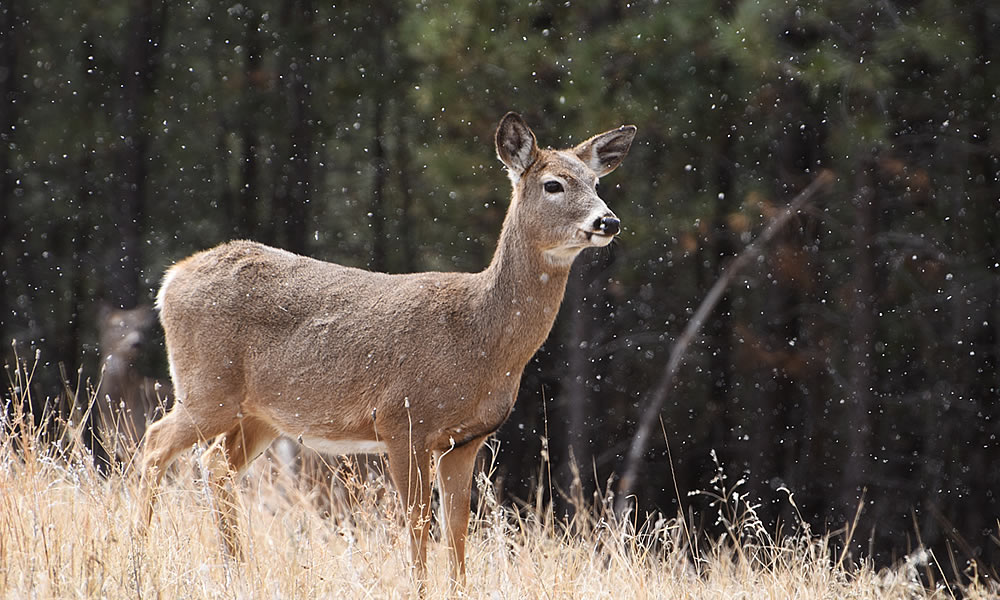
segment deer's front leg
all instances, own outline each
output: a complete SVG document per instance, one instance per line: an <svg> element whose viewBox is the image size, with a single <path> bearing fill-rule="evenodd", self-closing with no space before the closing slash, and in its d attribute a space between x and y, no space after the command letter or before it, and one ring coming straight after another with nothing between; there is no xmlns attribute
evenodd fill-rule
<svg viewBox="0 0 1000 600"><path fill-rule="evenodd" d="M464 589L465 581L465 548L469 519L472 476L478 451L487 437L483 437L444 452L440 458L438 469L438 475L441 497L443 522L451 560L451 576L452 584Z"/></svg>
<svg viewBox="0 0 1000 600"><path fill-rule="evenodd" d="M431 453L427 448L416 447L409 444L389 445L389 469L404 506L409 528L414 575L419 587L423 590L426 580L426 560L431 510L431 479L430 475Z"/></svg>

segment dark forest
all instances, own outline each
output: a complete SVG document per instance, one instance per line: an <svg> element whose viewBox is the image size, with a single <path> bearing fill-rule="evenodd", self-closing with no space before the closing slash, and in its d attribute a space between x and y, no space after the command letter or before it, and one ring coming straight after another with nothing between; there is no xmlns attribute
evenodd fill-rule
<svg viewBox="0 0 1000 600"><path fill-rule="evenodd" d="M886 564L922 545L995 574L1000 554L1000 137L1000 3L935 0L819 1L746 0L605 2L383 2L337 6L306 0L225 4L155 0L57 2L4 0L0 10L0 328L8 377L17 360L37 363L30 410L70 411L63 390L100 379L99 325L103 310L151 305L165 268L192 253L231 239L252 239L325 260L385 272L481 270L493 253L511 189L493 148L493 130L507 110L519 111L543 141L562 148L619 124L636 124L639 133L622 168L602 181L601 193L624 227L613 247L585 252L576 262L555 329L525 371L516 408L499 433L498 484L509 502L529 498L540 484L565 511L581 509L574 497L671 515L682 509L710 530L713 513L703 495L720 469L775 530L809 524L813 531L838 531L857 522L850 556ZM690 339L683 335L722 276L728 282ZM150 376L166 378L166 361L156 351L144 367ZM551 482L539 462L543 449L551 459Z"/></svg>

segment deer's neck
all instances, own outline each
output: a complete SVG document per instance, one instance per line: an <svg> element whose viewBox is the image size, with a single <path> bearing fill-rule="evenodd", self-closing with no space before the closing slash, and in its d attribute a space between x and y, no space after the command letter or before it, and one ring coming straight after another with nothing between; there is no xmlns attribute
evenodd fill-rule
<svg viewBox="0 0 1000 600"><path fill-rule="evenodd" d="M488 324L496 356L504 361L509 369L520 371L539 348L549 334L565 292L571 264L554 264L525 236L512 206L505 220L496 252L490 265L481 274L485 290L482 316Z"/></svg>

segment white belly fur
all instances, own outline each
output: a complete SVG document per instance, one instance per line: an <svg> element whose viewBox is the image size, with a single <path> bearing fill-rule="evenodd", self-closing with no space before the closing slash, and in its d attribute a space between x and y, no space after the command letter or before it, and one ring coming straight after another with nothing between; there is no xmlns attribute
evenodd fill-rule
<svg viewBox="0 0 1000 600"><path fill-rule="evenodd" d="M388 450L385 442L366 440L329 440L321 438L303 438L302 443L306 446L314 450L324 453L334 455L359 454L375 454L384 453Z"/></svg>

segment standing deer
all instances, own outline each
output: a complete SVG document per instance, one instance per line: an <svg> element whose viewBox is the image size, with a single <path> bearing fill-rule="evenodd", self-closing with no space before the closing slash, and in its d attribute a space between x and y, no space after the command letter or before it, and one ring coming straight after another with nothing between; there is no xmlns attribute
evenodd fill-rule
<svg viewBox="0 0 1000 600"><path fill-rule="evenodd" d="M130 462L149 424L161 415L172 393L168 386L164 386L147 374L157 341L156 313L151 305L144 305L127 310L101 306L98 319L99 343L102 373L96 399L98 427L105 449L112 458L126 464Z"/></svg>
<svg viewBox="0 0 1000 600"><path fill-rule="evenodd" d="M472 473L476 455L486 439L504 423L513 408L523 368L547 337L559 308L574 258L585 248L608 246L621 224L595 191L598 179L614 170L626 155L637 129L627 125L593 137L568 150L539 149L533 133L518 114L507 113L495 133L496 150L514 187L493 260L479 273L433 272L391 275L327 263L247 241L234 241L196 254L169 268L157 296L177 402L169 414L148 429L142 463L145 507L138 526L144 531L151 519L155 492L164 470L178 454L200 440L218 437L203 459L220 508L219 522L228 551L241 557L231 481L281 433L297 439L329 453L387 453L390 474L405 505L416 580L425 581L433 465L436 469L453 582L463 586Z"/></svg>

